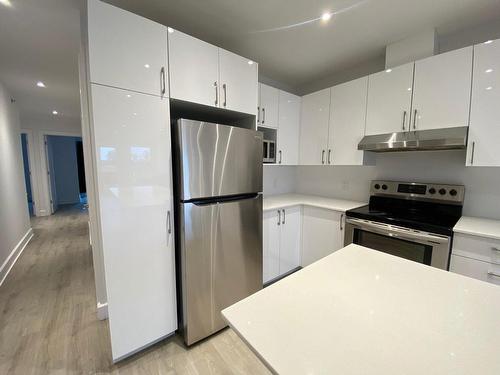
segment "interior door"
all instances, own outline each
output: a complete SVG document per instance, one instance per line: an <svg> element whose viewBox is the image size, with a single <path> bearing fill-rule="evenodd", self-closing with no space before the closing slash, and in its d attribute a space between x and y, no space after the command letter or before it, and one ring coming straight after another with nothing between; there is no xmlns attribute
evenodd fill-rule
<svg viewBox="0 0 500 375"><path fill-rule="evenodd" d="M172 98L214 107L219 107L218 97L219 85L218 80L219 64L217 47L176 30L171 29L168 35L169 55L170 97Z"/></svg>
<svg viewBox="0 0 500 375"><path fill-rule="evenodd" d="M162 95L163 88L165 88L165 96L168 96L167 51L167 27L158 23L98 0L88 0L88 25L90 78L90 82L156 95ZM165 83L161 79L165 77Z"/></svg>
<svg viewBox="0 0 500 375"><path fill-rule="evenodd" d="M410 130L421 130L464 126L468 126L471 91L473 46L429 57L415 62L415 72L413 90L412 112Z"/></svg>
<svg viewBox="0 0 500 375"><path fill-rule="evenodd" d="M278 127L278 119L279 97L279 90L264 84L259 84L260 95L259 96L259 105L261 113L258 117L261 126L276 128Z"/></svg>
<svg viewBox="0 0 500 375"><path fill-rule="evenodd" d="M326 163L326 156L328 136L330 96L330 89L325 89L302 97L301 121L300 128L300 165L321 165Z"/></svg>
<svg viewBox="0 0 500 375"><path fill-rule="evenodd" d="M279 93L279 128L277 136L278 138L278 144L277 163L284 165L298 165L299 161L299 143L300 121L300 115L301 97L281 91Z"/></svg>
<svg viewBox="0 0 500 375"><path fill-rule="evenodd" d="M282 209L280 245L279 270L280 276L300 266L300 259L301 227L301 207L299 206Z"/></svg>
<svg viewBox="0 0 500 375"><path fill-rule="evenodd" d="M258 103L258 64L248 59L225 50L219 48L219 81L220 85L219 94L219 107L235 111L256 115Z"/></svg>
<svg viewBox="0 0 500 375"><path fill-rule="evenodd" d="M175 287L172 209L172 186L169 107L168 101L159 97L92 84L93 124L97 168L98 196L101 222L103 255L108 303L109 322L113 360L117 361L173 333L177 327L177 317Z"/></svg>
<svg viewBox="0 0 500 375"><path fill-rule="evenodd" d="M50 136L44 135L44 139L46 159L46 163L48 182L49 203L50 205L51 214L55 212L58 208L57 190L56 186L54 168L54 162L53 149Z"/></svg>
<svg viewBox="0 0 500 375"><path fill-rule="evenodd" d="M363 165L363 152L357 149L358 144L364 136L366 120L366 107L368 84L368 77L363 77L352 81L332 87L330 114L329 139L329 153L328 158L329 164L340 165Z"/></svg>
<svg viewBox="0 0 500 375"><path fill-rule="evenodd" d="M369 76L366 123L366 135L382 134L405 131L409 131L409 121L412 95L414 62L396 67Z"/></svg>
<svg viewBox="0 0 500 375"><path fill-rule="evenodd" d="M263 282L265 283L279 276L280 268L280 250L281 218L281 214L280 210L272 210L270 211L265 211L263 215Z"/></svg>

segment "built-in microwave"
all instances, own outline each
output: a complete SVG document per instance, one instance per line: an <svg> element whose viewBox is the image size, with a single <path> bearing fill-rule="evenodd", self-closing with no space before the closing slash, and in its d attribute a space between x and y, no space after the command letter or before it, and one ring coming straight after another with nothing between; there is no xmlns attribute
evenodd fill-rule
<svg viewBox="0 0 500 375"><path fill-rule="evenodd" d="M276 153L275 142L271 140L263 140L263 162L266 163L275 163L276 161Z"/></svg>

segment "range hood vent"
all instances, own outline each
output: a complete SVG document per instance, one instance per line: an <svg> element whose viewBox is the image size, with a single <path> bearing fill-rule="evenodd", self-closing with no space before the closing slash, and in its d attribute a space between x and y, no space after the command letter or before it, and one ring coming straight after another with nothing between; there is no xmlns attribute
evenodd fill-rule
<svg viewBox="0 0 500 375"><path fill-rule="evenodd" d="M358 150L378 152L417 151L442 150L452 150L465 149L467 145L468 127L456 127L449 128L402 132L365 136L358 145Z"/></svg>

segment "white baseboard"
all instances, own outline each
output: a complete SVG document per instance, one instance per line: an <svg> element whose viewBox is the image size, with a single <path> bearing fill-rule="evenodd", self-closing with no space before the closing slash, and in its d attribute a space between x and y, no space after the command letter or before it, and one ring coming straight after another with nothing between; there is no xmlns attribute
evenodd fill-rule
<svg viewBox="0 0 500 375"><path fill-rule="evenodd" d="M0 268L0 286L2 285L12 268L23 251L33 236L33 232L32 228L30 228L19 242L14 248L10 254L4 262Z"/></svg>
<svg viewBox="0 0 500 375"><path fill-rule="evenodd" d="M100 320L106 320L108 317L108 305L107 303L101 304L102 303L97 303L97 318Z"/></svg>

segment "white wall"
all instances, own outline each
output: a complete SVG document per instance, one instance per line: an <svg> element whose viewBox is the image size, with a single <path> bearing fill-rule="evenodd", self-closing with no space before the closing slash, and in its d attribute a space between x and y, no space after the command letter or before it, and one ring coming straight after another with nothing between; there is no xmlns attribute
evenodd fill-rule
<svg viewBox="0 0 500 375"><path fill-rule="evenodd" d="M31 230L28 212L26 190L24 178L20 133L19 115L15 104L11 103L11 98L4 86L0 82L0 268L0 282L8 269L11 265L16 253L13 253L16 247ZM9 258L12 253L13 257Z"/></svg>

